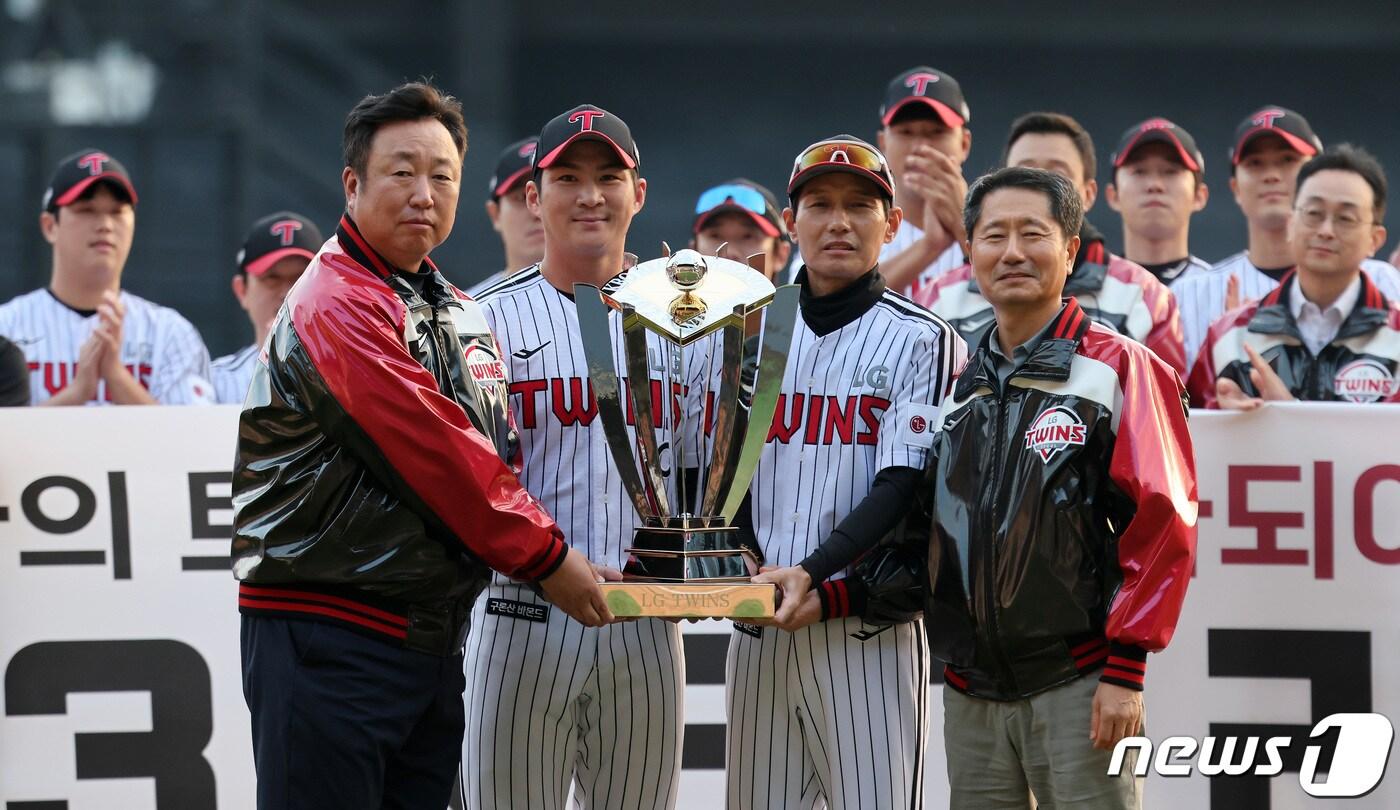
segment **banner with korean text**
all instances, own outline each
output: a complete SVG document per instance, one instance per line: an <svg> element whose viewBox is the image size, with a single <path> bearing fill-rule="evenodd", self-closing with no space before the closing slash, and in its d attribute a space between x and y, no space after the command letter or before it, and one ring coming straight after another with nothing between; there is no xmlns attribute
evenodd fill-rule
<svg viewBox="0 0 1400 810"><path fill-rule="evenodd" d="M227 567L231 515L229 472L234 452L237 408L0 409L0 810L192 810L253 808L252 759L240 675L236 588ZM1148 808L1400 808L1400 776L1392 774L1362 799L1318 799L1335 774L1363 772L1376 758L1348 728L1313 731L1330 714L1400 716L1400 408L1311 404L1269 407L1249 415L1193 413L1202 505L1198 566L1176 637L1167 652L1149 657L1146 702L1154 768L1146 783ZM681 808L720 807L723 787L725 624L687 625L686 745ZM939 682L934 679L927 782L928 807L946 807ZM1238 775L1202 776L1219 769L1224 756Z"/></svg>

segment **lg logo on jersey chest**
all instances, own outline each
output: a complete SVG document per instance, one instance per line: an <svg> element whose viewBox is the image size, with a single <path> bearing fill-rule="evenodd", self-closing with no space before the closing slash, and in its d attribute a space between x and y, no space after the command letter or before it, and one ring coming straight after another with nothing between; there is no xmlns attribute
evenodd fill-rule
<svg viewBox="0 0 1400 810"><path fill-rule="evenodd" d="M1040 413L1035 419L1026 433L1026 449L1035 451L1041 458L1046 464L1056 455L1070 446L1082 446L1086 443L1087 430L1085 425L1075 412L1062 406L1054 406Z"/></svg>

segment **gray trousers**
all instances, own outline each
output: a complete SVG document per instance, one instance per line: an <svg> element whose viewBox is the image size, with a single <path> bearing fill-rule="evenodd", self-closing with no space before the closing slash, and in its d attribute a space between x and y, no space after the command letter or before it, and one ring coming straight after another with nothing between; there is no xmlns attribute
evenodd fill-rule
<svg viewBox="0 0 1400 810"><path fill-rule="evenodd" d="M1093 698L1099 678L1090 675L1024 700L1002 702L969 697L950 687L944 687L944 734L952 810L1026 810L1038 806L1042 810L1142 810L1142 781L1132 774L1137 751L1129 751L1120 777L1105 775L1113 752L1093 749L1089 736Z"/></svg>

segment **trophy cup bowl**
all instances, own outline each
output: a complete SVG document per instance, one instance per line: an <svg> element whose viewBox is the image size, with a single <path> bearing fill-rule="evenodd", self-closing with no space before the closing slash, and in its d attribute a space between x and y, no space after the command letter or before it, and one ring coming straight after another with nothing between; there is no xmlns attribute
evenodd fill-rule
<svg viewBox="0 0 1400 810"><path fill-rule="evenodd" d="M610 608L616 616L763 618L774 615L776 587L749 581L759 566L755 550L742 543L733 521L754 474L773 420L797 311L798 289L794 284L778 288L750 265L687 249L628 268L600 288L582 284L574 286L585 355L607 443L639 519L621 581L601 584ZM651 349L663 346L661 392L672 392L680 382L684 404L672 410L670 394L654 402ZM613 360L620 349L627 380L648 380L647 385L624 385ZM657 428L670 429L668 474ZM685 437L691 429L698 438L693 458L685 458ZM614 347L612 317L621 319L622 345ZM685 380L704 378L704 393L684 389ZM699 375L686 372L687 360L703 364ZM629 414L636 430L628 433Z"/></svg>

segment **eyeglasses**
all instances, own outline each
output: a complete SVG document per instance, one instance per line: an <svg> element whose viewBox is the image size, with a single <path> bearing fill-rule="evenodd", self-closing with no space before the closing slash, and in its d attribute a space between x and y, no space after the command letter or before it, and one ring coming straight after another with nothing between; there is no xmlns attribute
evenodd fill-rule
<svg viewBox="0 0 1400 810"><path fill-rule="evenodd" d="M1334 230L1339 234L1353 232L1365 225L1372 225L1374 221L1364 221L1352 214L1344 212L1336 213L1331 213L1325 209L1317 207L1295 208L1301 224L1312 230L1320 229L1330 217Z"/></svg>
<svg viewBox="0 0 1400 810"><path fill-rule="evenodd" d="M862 144L843 141L826 141L811 146L796 158L789 183L803 172L820 165L844 164L867 171L875 175L882 184L889 186L891 177L885 158L880 152Z"/></svg>
<svg viewBox="0 0 1400 810"><path fill-rule="evenodd" d="M714 187L702 193L696 204L695 215L705 213L729 202L739 206L759 216L767 216L769 211L768 203L760 192L751 187L737 184L727 184Z"/></svg>

